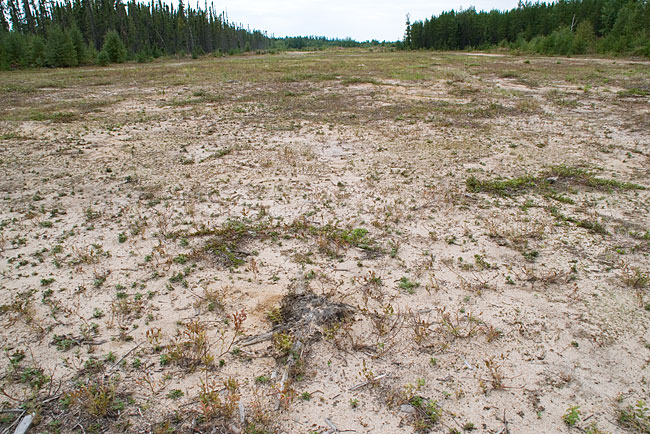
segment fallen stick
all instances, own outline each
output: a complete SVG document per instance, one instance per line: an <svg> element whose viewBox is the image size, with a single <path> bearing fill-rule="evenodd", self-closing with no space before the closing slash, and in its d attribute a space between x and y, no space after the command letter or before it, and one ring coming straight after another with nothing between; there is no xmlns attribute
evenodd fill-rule
<svg viewBox="0 0 650 434"><path fill-rule="evenodd" d="M349 391L353 391L363 387L377 380L379 380L383 378L388 376L388 374L382 374L378 376L373 378L372 380L369 380L363 383L356 385L349 389L347 390Z"/></svg>
<svg viewBox="0 0 650 434"><path fill-rule="evenodd" d="M241 340L236 343L240 348L256 344L271 339L276 332L285 330L289 327L285 325L273 328L271 331L262 334Z"/></svg>
<svg viewBox="0 0 650 434"><path fill-rule="evenodd" d="M134 347L125 354L117 361L110 368L105 375L106 376L110 374L124 359L143 344L143 342L141 342Z"/></svg>
<svg viewBox="0 0 650 434"><path fill-rule="evenodd" d="M34 413L30 413L25 416L24 417L20 422L16 428L14 432L14 434L25 434L29 429L35 416L35 414Z"/></svg>
<svg viewBox="0 0 650 434"><path fill-rule="evenodd" d="M326 418L325 417L325 421L328 426L335 432L337 432L339 431L338 428L330 419Z"/></svg>
<svg viewBox="0 0 650 434"><path fill-rule="evenodd" d="M22 417L25 413L25 411L22 411L22 414L16 418L16 419L9 427L2 431L2 434L6 434L10 432L11 429L13 429L13 427L19 423Z"/></svg>

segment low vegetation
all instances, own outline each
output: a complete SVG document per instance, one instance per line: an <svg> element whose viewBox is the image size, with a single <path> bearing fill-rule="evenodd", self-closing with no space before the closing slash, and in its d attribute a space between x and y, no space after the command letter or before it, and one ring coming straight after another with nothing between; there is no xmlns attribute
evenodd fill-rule
<svg viewBox="0 0 650 434"><path fill-rule="evenodd" d="M10 432L30 415L34 432L206 432L275 434L285 432L526 432L647 433L647 332L650 325L650 193L648 181L648 65L642 61L391 50L380 45L339 50L166 60L101 68L33 69L0 72L0 302L1 337L0 430ZM113 62L134 56L134 47L113 41L95 48Z"/></svg>

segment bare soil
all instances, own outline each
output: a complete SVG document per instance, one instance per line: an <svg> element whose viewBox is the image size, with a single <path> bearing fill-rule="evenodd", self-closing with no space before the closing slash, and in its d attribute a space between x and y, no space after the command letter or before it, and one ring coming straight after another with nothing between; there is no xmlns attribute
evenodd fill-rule
<svg viewBox="0 0 650 434"><path fill-rule="evenodd" d="M34 432L414 433L431 432L537 433L542 432L650 432L650 414L640 402L650 397L650 64L626 59L555 58L346 50L340 51L172 61L93 68L0 72L0 281L1 397L5 409L0 422L7 429L25 413L36 413Z"/></svg>

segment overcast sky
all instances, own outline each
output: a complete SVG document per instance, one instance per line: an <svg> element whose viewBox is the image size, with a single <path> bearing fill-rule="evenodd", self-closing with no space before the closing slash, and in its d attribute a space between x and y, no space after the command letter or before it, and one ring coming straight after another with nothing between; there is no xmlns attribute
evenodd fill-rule
<svg viewBox="0 0 650 434"><path fill-rule="evenodd" d="M411 21L428 18L445 10L465 8L474 5L477 10L508 9L517 6L517 0L481 0L470 2L447 2L439 0L323 0L215 0L214 5L219 10L226 9L230 21L243 24L252 28L265 31L278 37L299 35L304 36L312 35L343 38L348 37L361 41L376 39L392 41L402 39L405 27L405 14L410 13ZM189 0L189 5L196 6L195 0ZM203 8L203 0L199 0L199 5Z"/></svg>

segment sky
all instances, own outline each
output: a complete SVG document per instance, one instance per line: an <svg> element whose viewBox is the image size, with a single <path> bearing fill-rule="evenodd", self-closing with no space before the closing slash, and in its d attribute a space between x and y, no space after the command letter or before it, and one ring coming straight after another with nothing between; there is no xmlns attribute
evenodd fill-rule
<svg viewBox="0 0 650 434"><path fill-rule="evenodd" d="M411 21L420 20L450 9L458 10L474 5L477 11L496 9L502 10L516 7L518 0L479 0L456 3L437 0L306 0L299 1L284 0L215 0L214 5L217 10L225 10L230 21L255 29L265 31L277 37L290 36L324 36L332 38L343 38L348 37L360 41L376 39L380 41L393 41L402 39L404 34L406 15L410 13ZM189 0L189 5L196 6L193 0ZM200 0L199 6L203 7L204 1Z"/></svg>

